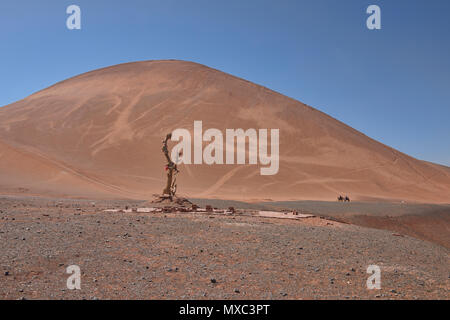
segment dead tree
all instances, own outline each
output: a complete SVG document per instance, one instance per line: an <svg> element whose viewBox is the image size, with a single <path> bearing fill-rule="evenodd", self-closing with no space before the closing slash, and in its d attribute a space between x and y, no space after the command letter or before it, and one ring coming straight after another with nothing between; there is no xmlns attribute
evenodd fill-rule
<svg viewBox="0 0 450 320"><path fill-rule="evenodd" d="M169 155L168 145L168 140L170 140L173 134L169 133L163 141L163 145L162 150L165 156L167 161L167 166L166 164L165 169L167 172L167 181L165 189L163 191L163 195L168 195L171 200L174 195L175 197L177 187L176 182L176 175L179 171L176 164L171 159Z"/></svg>

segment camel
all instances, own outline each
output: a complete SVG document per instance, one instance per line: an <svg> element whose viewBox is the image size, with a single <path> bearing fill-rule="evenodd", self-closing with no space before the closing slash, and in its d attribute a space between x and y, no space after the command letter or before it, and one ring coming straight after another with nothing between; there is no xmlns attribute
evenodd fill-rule
<svg viewBox="0 0 450 320"><path fill-rule="evenodd" d="M345 196L345 198L341 195L340 194L338 198L337 198L339 202L350 202L350 198L347 196Z"/></svg>

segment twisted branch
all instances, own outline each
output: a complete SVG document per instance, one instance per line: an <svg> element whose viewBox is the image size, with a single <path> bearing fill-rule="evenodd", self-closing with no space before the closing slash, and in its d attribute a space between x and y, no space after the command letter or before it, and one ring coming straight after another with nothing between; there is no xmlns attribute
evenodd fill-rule
<svg viewBox="0 0 450 320"><path fill-rule="evenodd" d="M166 170L167 172L167 181L165 189L163 191L163 195L167 195L172 199L173 195L174 197L177 189L176 180L175 176L179 171L176 164L172 161L169 155L168 145L168 140L170 140L173 134L169 133L163 141L163 145L162 150L167 160Z"/></svg>

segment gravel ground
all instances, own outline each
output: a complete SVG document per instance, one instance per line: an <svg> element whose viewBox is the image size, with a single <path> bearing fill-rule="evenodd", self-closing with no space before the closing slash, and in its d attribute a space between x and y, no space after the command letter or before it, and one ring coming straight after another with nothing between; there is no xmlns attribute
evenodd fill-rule
<svg viewBox="0 0 450 320"><path fill-rule="evenodd" d="M0 203L0 299L449 299L449 249L439 245L383 230L371 229L318 218L310 218L299 221L242 216L222 216L203 213L106 213L103 209L139 206L144 202L115 201L66 200L35 198L1 197ZM368 290L366 286L368 265L378 265L381 269L381 290ZM68 290L66 267L77 264L81 270L81 290Z"/></svg>

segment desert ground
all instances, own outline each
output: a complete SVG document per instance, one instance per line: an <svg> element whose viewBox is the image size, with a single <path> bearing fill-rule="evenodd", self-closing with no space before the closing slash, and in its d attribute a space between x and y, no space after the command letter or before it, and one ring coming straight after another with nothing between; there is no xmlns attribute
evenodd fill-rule
<svg viewBox="0 0 450 320"><path fill-rule="evenodd" d="M0 299L449 299L450 201L450 167L414 158L373 139L312 107L264 87L194 62L160 60L127 63L91 71L60 82L0 109ZM217 208L235 207L238 212L144 212L131 209L152 206L148 197L163 190L166 180L165 167L167 160L161 150L163 137L177 129L185 129L192 135L196 121L202 121L203 129L279 130L279 144L270 142L266 148L279 147L279 172L275 175L261 175L262 162L250 164L250 151L246 152L244 164L178 164L177 192L205 209L207 204ZM378 265L381 269L382 289L369 291L366 287L368 265ZM68 290L66 268L77 264L82 270L81 290ZM351 203L336 202L337 195L349 195ZM203 149L210 141L201 135L199 144ZM223 146L214 151L223 155ZM234 149L235 142L225 145Z"/></svg>
<svg viewBox="0 0 450 320"><path fill-rule="evenodd" d="M273 208L273 204L251 204L234 214L198 212L156 213L105 211L115 209L138 208L149 205L147 201L117 200L86 200L12 196L1 196L0 201L0 299L450 299L449 247L395 232L342 223L317 213L313 217L298 219L265 218L246 214L252 210ZM82 269L81 290L68 290L66 268L70 265L77 265ZM374 264L381 268L381 290L366 289L367 267ZM196 200L200 206L208 202L217 207L244 206L237 202L204 200ZM307 212L324 210L324 206L311 204Z"/></svg>

